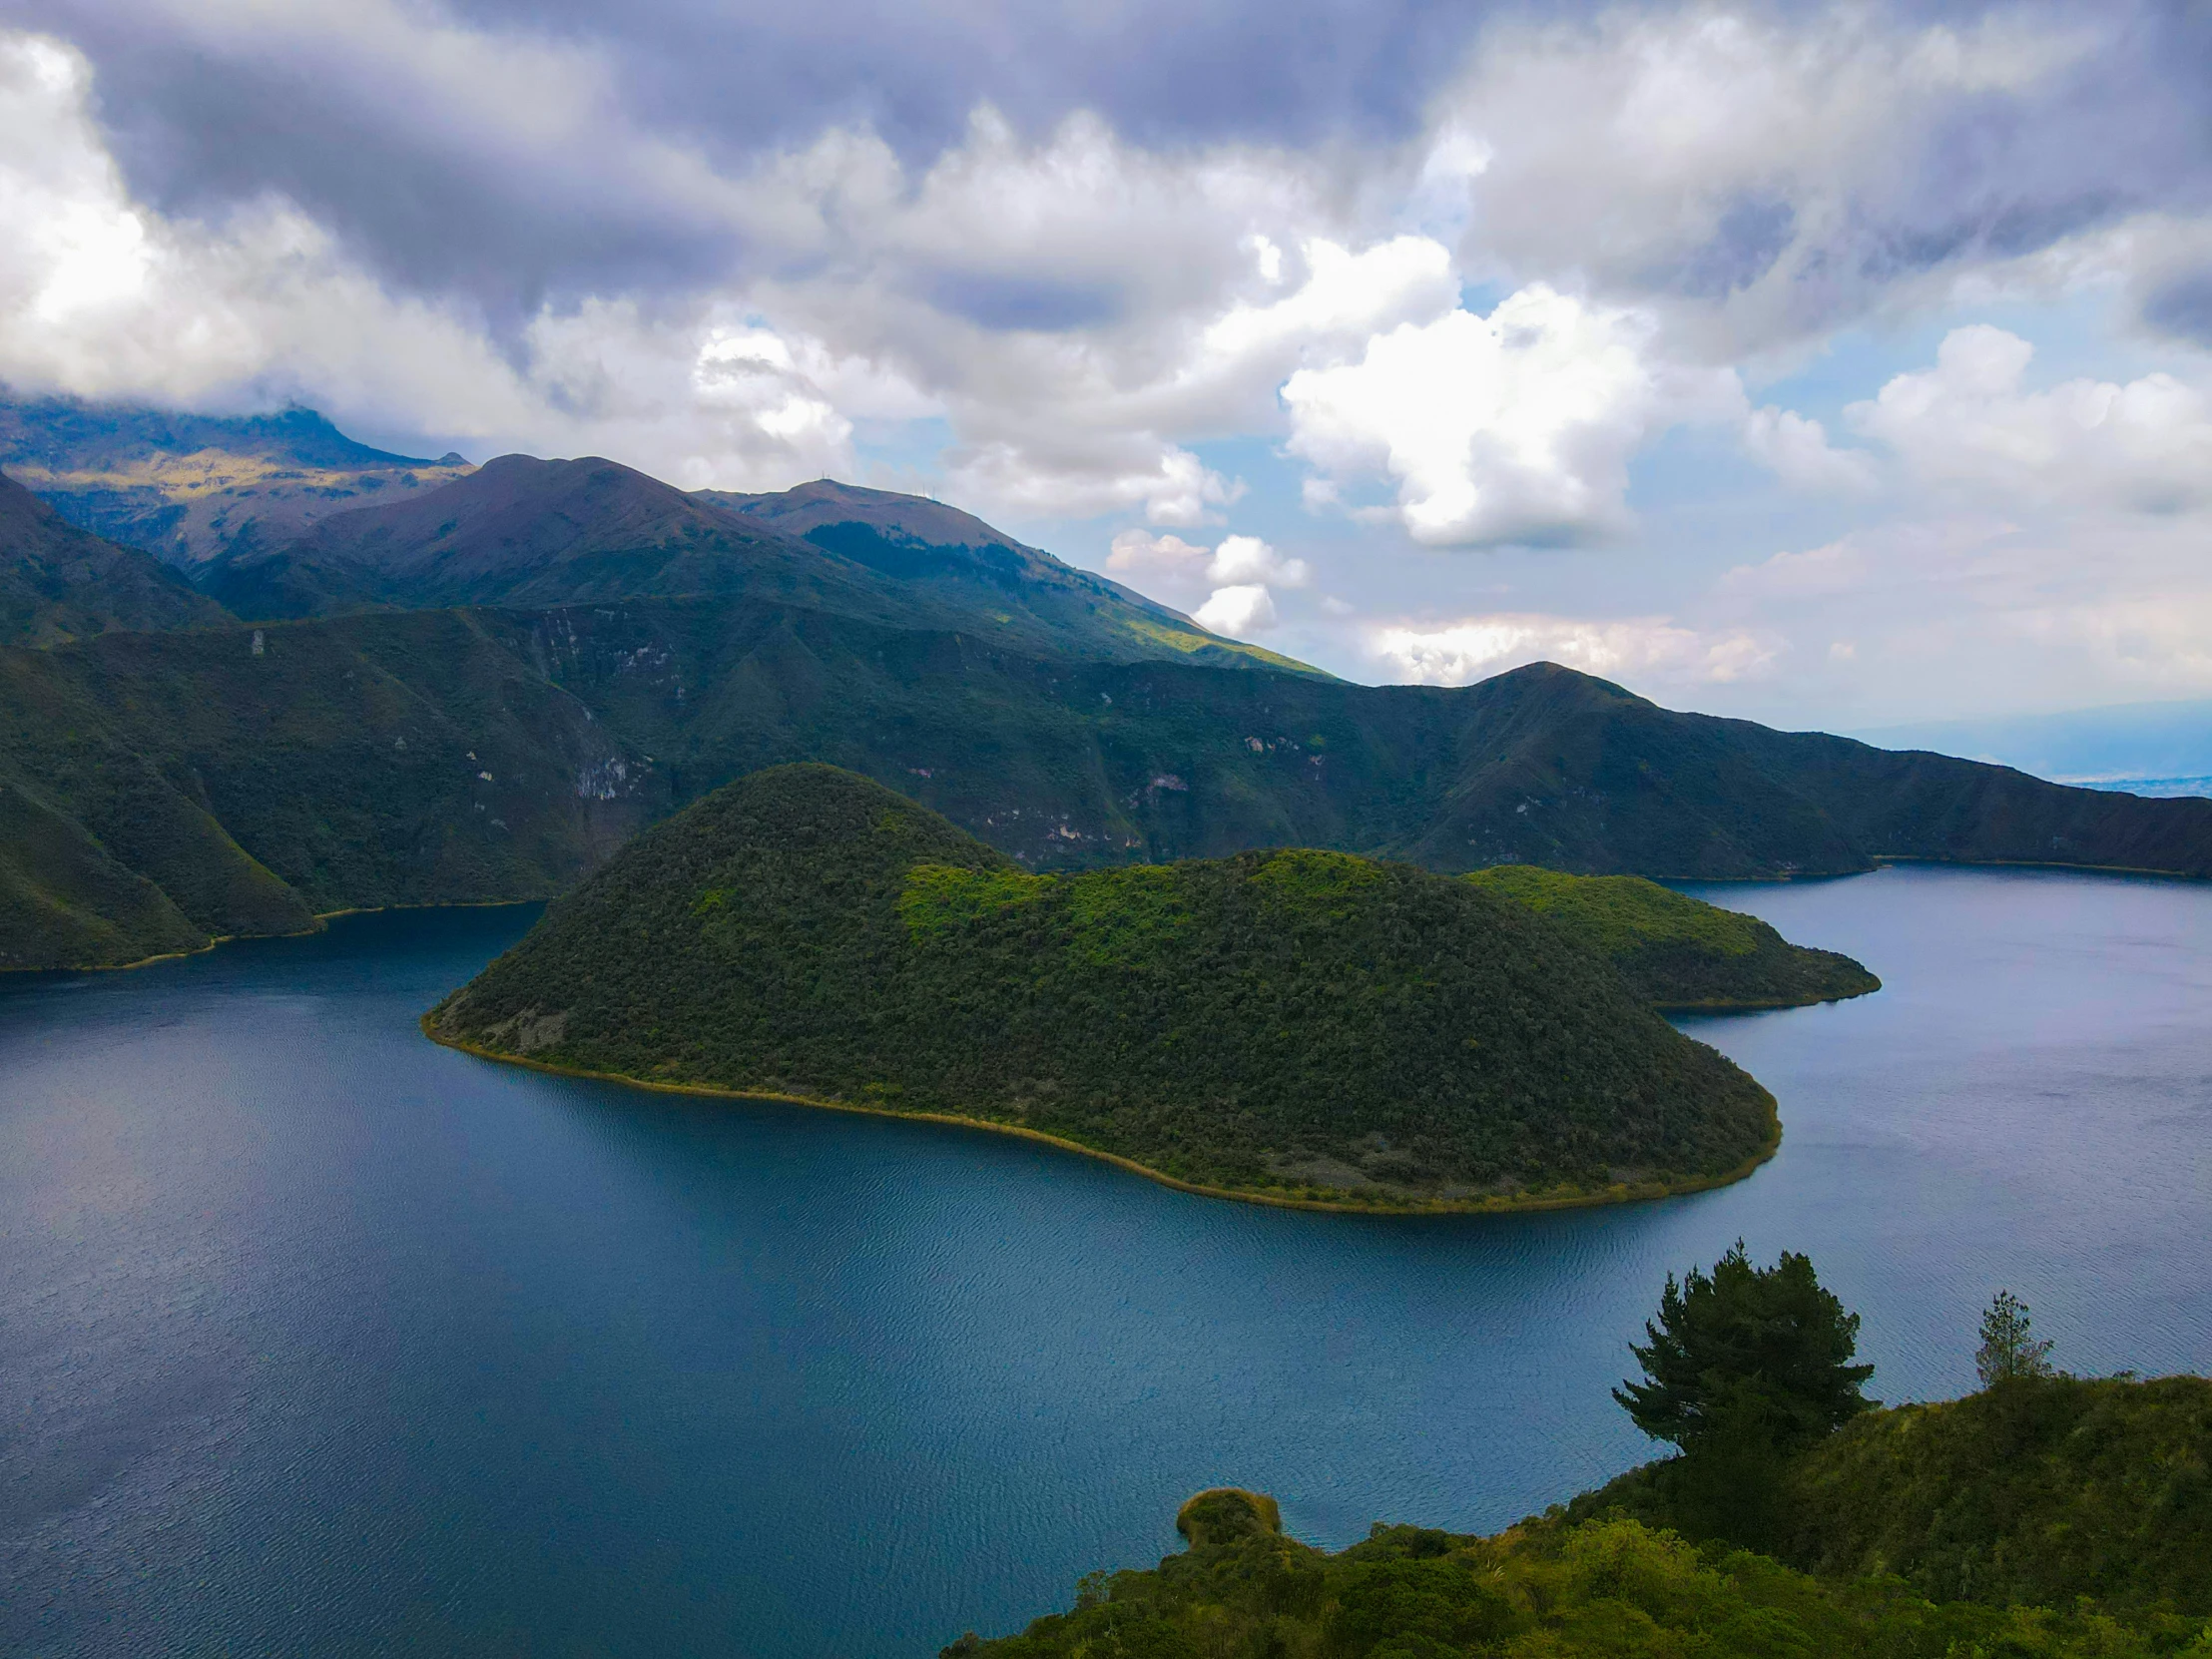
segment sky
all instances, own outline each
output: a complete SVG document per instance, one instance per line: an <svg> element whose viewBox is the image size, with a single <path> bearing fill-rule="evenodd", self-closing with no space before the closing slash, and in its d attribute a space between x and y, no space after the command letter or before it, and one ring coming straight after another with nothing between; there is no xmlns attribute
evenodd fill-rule
<svg viewBox="0 0 2212 1659"><path fill-rule="evenodd" d="M939 5L700 0L0 0L0 378L18 389L233 413L306 402L356 435L417 453L607 455L689 488L776 489L823 475L933 494L1238 635L1366 682L1463 683L1542 657L1609 677L1670 705L1835 730L2212 696L2212 8L2202 4L1481 5L1400 0L947 0Z"/></svg>

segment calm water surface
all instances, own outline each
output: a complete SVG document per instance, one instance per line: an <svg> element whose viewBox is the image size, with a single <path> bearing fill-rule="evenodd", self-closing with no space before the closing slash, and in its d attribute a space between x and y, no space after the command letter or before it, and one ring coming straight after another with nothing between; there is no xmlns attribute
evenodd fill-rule
<svg viewBox="0 0 2212 1659"><path fill-rule="evenodd" d="M1390 1222L1272 1211L1188 1197L1079 1158L977 1133L624 1091L483 1064L421 1040L416 1014L525 929L527 911L355 917L317 939L243 945L133 974L21 981L0 992L0 1641L10 1653L928 1655L965 1627L1002 1631L1065 1601L1079 1572L1169 1550L1175 1504L1198 1486L1231 1481L1275 1492L1296 1534L1340 1546L1380 1516L1489 1529L1637 1462L1647 1449L1606 1396L1663 1276L1744 1237L1757 1255L1802 1248L1856 1309L1885 1397L1945 1395L1967 1384L1974 1315L1999 1285L2023 1294L2070 1369L2212 1370L2212 887L2114 878L1900 869L1840 882L1702 890L1873 965L1889 988L1856 1004L1696 1023L1779 1095L1788 1133L1779 1159L1736 1188L1664 1204L1550 1216Z"/></svg>

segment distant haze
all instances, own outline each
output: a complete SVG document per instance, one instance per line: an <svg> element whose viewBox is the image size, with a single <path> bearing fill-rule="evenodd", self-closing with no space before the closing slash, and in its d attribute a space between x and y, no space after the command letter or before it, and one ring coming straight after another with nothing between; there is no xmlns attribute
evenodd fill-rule
<svg viewBox="0 0 2212 1659"><path fill-rule="evenodd" d="M2130 793L2212 795L2212 700L2107 706L2059 714L1893 726L1860 731L1852 735L1887 749L1920 749L2005 765L2056 782L2119 786L2139 783L2154 786Z"/></svg>

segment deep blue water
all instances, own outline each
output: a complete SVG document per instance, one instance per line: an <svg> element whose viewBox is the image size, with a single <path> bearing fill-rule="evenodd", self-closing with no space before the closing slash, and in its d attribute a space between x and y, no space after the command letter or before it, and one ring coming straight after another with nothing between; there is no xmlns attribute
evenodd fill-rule
<svg viewBox="0 0 2212 1659"><path fill-rule="evenodd" d="M967 1626L998 1632L1065 1601L1078 1573L1163 1554L1183 1495L1225 1481L1275 1492L1294 1533L1338 1546L1380 1517L1488 1529L1602 1479L1646 1452L1606 1393L1667 1270L1710 1260L1741 1234L1758 1256L1802 1248L1854 1308L1885 1397L1939 1396L1967 1385L1974 1315L1999 1285L2023 1295L2071 1370L2212 1368L2212 886L2052 874L1894 869L1841 882L1703 890L1876 967L1886 992L1845 1006L1696 1022L1777 1092L1787 1128L1779 1159L1736 1188L1659 1205L1523 1218L1388 1221L1264 1210L1184 1196L1087 1160L988 1135L560 1080L471 1060L423 1041L415 1015L522 931L527 911L352 917L320 938L242 945L135 973L21 981L0 992L0 1639L6 1652L926 1655Z"/></svg>

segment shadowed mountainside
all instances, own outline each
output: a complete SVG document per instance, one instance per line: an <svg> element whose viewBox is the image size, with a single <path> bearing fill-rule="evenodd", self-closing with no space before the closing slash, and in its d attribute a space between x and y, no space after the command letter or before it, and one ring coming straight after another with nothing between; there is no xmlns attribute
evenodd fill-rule
<svg viewBox="0 0 2212 1659"><path fill-rule="evenodd" d="M1607 683L1543 664L1462 689L1362 687L1293 674L1030 656L958 631L890 627L800 607L702 598L521 611L389 612L204 633L104 636L43 651L0 651L0 773L166 891L230 867L203 839L110 839L104 780L159 780L314 911L381 903L541 897L587 873L628 830L739 776L786 761L825 760L888 783L1033 868L1066 868L1300 844L1401 858L1447 873L1531 861L1581 872L1725 878L1853 872L1883 857L2066 863L2212 874L2212 801L2154 801L2045 784L2005 770L1662 710ZM129 958L69 953L16 951L18 966ZM263 930L187 905L213 933Z"/></svg>
<svg viewBox="0 0 2212 1659"><path fill-rule="evenodd" d="M726 787L641 836L548 913L531 934L425 1018L430 1034L478 1052L670 1085L703 1085L903 1114L946 1115L1044 1135L1220 1195L1336 1205L1468 1209L1651 1196L1740 1177L1778 1138L1772 1098L1728 1060L1671 1028L1605 962L1524 907L1459 881L1342 853L1291 850L1055 875L1034 873L878 783L827 766L773 768Z"/></svg>
<svg viewBox="0 0 2212 1659"><path fill-rule="evenodd" d="M439 612L362 618L350 625L107 636L52 651L0 651L0 782L17 823L0 841L0 966L113 965L235 934L285 933L312 926L317 912L379 905L546 897L566 886L669 804L661 780L582 706L496 644L465 613Z"/></svg>
<svg viewBox="0 0 2212 1659"><path fill-rule="evenodd" d="M111 543L73 524L17 481L0 473L0 644L44 647L117 629L148 631L223 625L237 620L220 605L194 591L184 580L145 552Z"/></svg>
<svg viewBox="0 0 2212 1659"><path fill-rule="evenodd" d="M383 452L346 437L315 411L296 407L266 416L219 417L59 398L0 397L0 464L77 524L112 540L152 552L169 563L189 570L228 550L268 549L289 542L322 516L365 502L388 500L436 487L470 470L458 454L432 461Z"/></svg>
<svg viewBox="0 0 2212 1659"><path fill-rule="evenodd" d="M1108 578L1076 568L1004 534L973 515L925 497L875 490L824 478L780 493L762 494L701 490L695 496L896 579L906 592L990 615L1010 605L1047 621L1070 637L1095 636L1107 647L1087 653L1117 660L1178 657L1225 667L1256 664L1319 675L1319 671L1256 646L1209 635L1190 619Z"/></svg>
<svg viewBox="0 0 2212 1659"><path fill-rule="evenodd" d="M1716 878L1851 873L1886 857L2060 863L2212 874L2212 802L2160 802L2052 785L1998 768L1665 710L1610 683L1543 663L1464 688L1379 687L1161 663L1118 664L1030 658L961 633L889 629L791 608L645 603L486 618L486 626L673 770L679 800L768 764L819 758L886 781L1035 866L1215 855L1262 844L1323 846L1399 857L1445 872L1520 861L1580 872Z"/></svg>
<svg viewBox="0 0 2212 1659"><path fill-rule="evenodd" d="M1314 673L1289 659L1207 634L1188 619L1104 580L1000 539L985 548L927 546L907 537L888 558L873 530L856 542L817 527L807 540L785 533L759 497L744 511L686 494L633 469L599 458L549 461L511 454L423 497L332 515L286 548L228 553L201 576L201 586L243 617L276 618L327 615L369 608L424 608L460 604L542 607L653 597L715 596L793 604L891 626L960 629L1035 653L1107 658L1183 658ZM879 518L900 502L933 509L932 502L834 487L865 496Z"/></svg>

